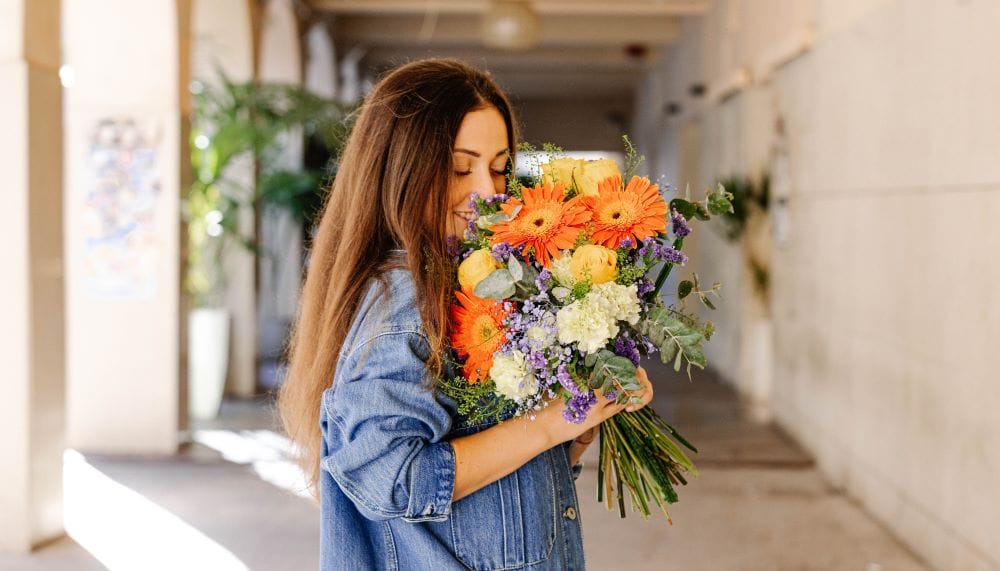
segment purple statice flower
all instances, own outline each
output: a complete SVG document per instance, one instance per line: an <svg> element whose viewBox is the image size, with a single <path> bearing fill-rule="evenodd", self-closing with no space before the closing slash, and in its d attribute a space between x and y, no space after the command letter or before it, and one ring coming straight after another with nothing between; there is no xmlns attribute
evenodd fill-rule
<svg viewBox="0 0 1000 571"><path fill-rule="evenodd" d="M457 236L449 235L446 239L446 246L448 255L456 262L460 261L462 258L462 245Z"/></svg>
<svg viewBox="0 0 1000 571"><path fill-rule="evenodd" d="M508 194L501 193L485 199L486 205L493 205L502 203L507 201L509 198Z"/></svg>
<svg viewBox="0 0 1000 571"><path fill-rule="evenodd" d="M502 263L506 263L508 259L515 251L509 242L501 242L492 247L491 256L498 262Z"/></svg>
<svg viewBox="0 0 1000 571"><path fill-rule="evenodd" d="M557 368L556 377L558 381L563 387L573 395L567 403L563 413L564 418L569 422L578 423L582 423L585 419L589 411L597 402L596 397L592 391L588 390L581 390L572 379L564 364L560 364Z"/></svg>
<svg viewBox="0 0 1000 571"><path fill-rule="evenodd" d="M648 237L643 240L642 245L637 251L637 255L640 257L644 257L652 251L652 247L656 245L657 243L655 239L651 237Z"/></svg>
<svg viewBox="0 0 1000 571"><path fill-rule="evenodd" d="M552 276L551 272L548 269L544 269L539 272L538 276L535 281L536 285L542 293L547 292L551 284Z"/></svg>
<svg viewBox="0 0 1000 571"><path fill-rule="evenodd" d="M662 261L684 265L688 260L688 256L668 245L663 245L661 246L654 246L654 256Z"/></svg>
<svg viewBox="0 0 1000 571"><path fill-rule="evenodd" d="M637 281L637 294L640 298L644 297L650 293L655 289L654 283L648 279L643 278Z"/></svg>
<svg viewBox="0 0 1000 571"><path fill-rule="evenodd" d="M567 403L563 413L564 419L577 424L584 422L590 409L597 403L596 395L591 391L587 390L571 398Z"/></svg>
<svg viewBox="0 0 1000 571"><path fill-rule="evenodd" d="M622 239L619 243L619 249L629 249L633 247L634 243L632 239L627 237Z"/></svg>
<svg viewBox="0 0 1000 571"><path fill-rule="evenodd" d="M682 238L690 234L691 230L684 216L676 210L672 210L671 214L672 230L674 234L677 238Z"/></svg>
<svg viewBox="0 0 1000 571"><path fill-rule="evenodd" d="M618 394L616 390L611 390L603 394L606 400L612 401L616 399Z"/></svg>
<svg viewBox="0 0 1000 571"><path fill-rule="evenodd" d="M623 333L615 340L614 351L615 354L630 359L635 366L639 366L640 356L636 343L628 335Z"/></svg>

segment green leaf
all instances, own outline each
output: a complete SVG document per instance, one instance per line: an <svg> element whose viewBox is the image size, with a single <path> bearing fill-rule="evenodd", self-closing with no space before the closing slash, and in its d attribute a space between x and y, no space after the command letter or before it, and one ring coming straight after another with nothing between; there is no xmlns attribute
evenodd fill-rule
<svg viewBox="0 0 1000 571"><path fill-rule="evenodd" d="M596 365L598 358L598 353L592 353L585 356L584 365L588 368L592 368Z"/></svg>
<svg viewBox="0 0 1000 571"><path fill-rule="evenodd" d="M670 208L679 212L685 219L689 220L695 216L696 208L693 202L679 198L675 198L670 201Z"/></svg>
<svg viewBox="0 0 1000 571"><path fill-rule="evenodd" d="M513 255L509 259L507 268L514 281L517 282L522 280L524 276L523 266Z"/></svg>
<svg viewBox="0 0 1000 571"><path fill-rule="evenodd" d="M590 388L603 388L608 380L615 382L626 390L635 390L640 386L636 377L636 368L630 359L616 355L612 351L602 350L598 355L596 364L592 372L589 384ZM631 389L626 387L636 387Z"/></svg>
<svg viewBox="0 0 1000 571"><path fill-rule="evenodd" d="M474 289L474 294L480 298L501 300L512 297L516 290L515 285L515 281L508 270L502 268L493 271L490 275L478 283Z"/></svg>
<svg viewBox="0 0 1000 571"><path fill-rule="evenodd" d="M692 203L694 207L694 217L700 220L705 221L710 220L710 216L708 211L704 205L699 202L695 202L697 203Z"/></svg>
<svg viewBox="0 0 1000 571"><path fill-rule="evenodd" d="M686 280L679 282L678 289L678 298L683 299L689 295L695 286L691 281Z"/></svg>
<svg viewBox="0 0 1000 571"><path fill-rule="evenodd" d="M732 202L733 198L733 194L727 191L723 185L719 183L715 191L710 192L707 197L707 207L709 212L714 215L733 214L734 210Z"/></svg>
<svg viewBox="0 0 1000 571"><path fill-rule="evenodd" d="M711 301L707 295L701 295L700 297L703 304L710 309L714 310L717 308L716 307L712 301Z"/></svg>
<svg viewBox="0 0 1000 571"><path fill-rule="evenodd" d="M661 350L661 360L666 364L673 360L675 369L678 370L682 360L701 368L705 367L705 360L701 344L704 339L702 332L695 326L688 323L672 314L668 308L660 306L652 309L643 320L639 322L637 328L641 334L645 336Z"/></svg>

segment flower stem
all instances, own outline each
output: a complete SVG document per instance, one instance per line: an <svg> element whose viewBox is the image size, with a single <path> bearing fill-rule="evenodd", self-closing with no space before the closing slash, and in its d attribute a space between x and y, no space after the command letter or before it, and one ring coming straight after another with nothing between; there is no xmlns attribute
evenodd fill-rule
<svg viewBox="0 0 1000 571"><path fill-rule="evenodd" d="M674 262L666 262L660 272L655 283L655 288L649 295L649 299L654 299L658 296L661 289L674 265ZM683 243L683 238L679 237L674 240L672 245L673 249L677 251L681 250Z"/></svg>

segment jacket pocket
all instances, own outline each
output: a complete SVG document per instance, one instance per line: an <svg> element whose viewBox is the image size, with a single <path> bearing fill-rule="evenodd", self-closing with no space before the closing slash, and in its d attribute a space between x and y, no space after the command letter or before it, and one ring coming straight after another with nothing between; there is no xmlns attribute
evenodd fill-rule
<svg viewBox="0 0 1000 571"><path fill-rule="evenodd" d="M513 473L454 503L450 518L456 557L467 567L476 571L501 571L520 569L543 562L551 556L556 534L556 495L551 450L536 457Z"/></svg>

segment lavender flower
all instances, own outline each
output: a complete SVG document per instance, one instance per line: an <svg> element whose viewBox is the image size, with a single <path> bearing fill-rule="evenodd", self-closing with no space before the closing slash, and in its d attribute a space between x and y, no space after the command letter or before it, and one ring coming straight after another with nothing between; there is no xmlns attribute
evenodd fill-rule
<svg viewBox="0 0 1000 571"><path fill-rule="evenodd" d="M536 285L542 293L547 292L551 284L552 276L551 272L547 269L543 269L538 275L535 281Z"/></svg>
<svg viewBox="0 0 1000 571"><path fill-rule="evenodd" d="M507 242L502 242L492 247L492 256L497 262L506 263L508 259L515 251L513 247Z"/></svg>
<svg viewBox="0 0 1000 571"><path fill-rule="evenodd" d="M632 361L633 365L638 366L640 359L640 355L635 342L624 333L615 340L614 351L617 355L628 358Z"/></svg>
<svg viewBox="0 0 1000 571"><path fill-rule="evenodd" d="M632 239L628 238L623 238L619 243L619 249L629 249L633 247L634 243Z"/></svg>
<svg viewBox="0 0 1000 571"><path fill-rule="evenodd" d="M652 281L644 278L637 281L637 294L641 299L653 291L655 287Z"/></svg>
<svg viewBox="0 0 1000 571"><path fill-rule="evenodd" d="M679 238L682 238L690 234L691 230L684 216L676 210L671 211L672 230L675 236Z"/></svg>

